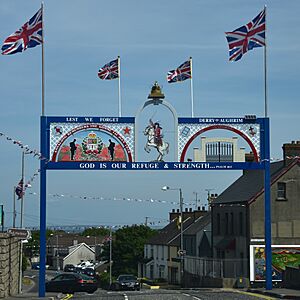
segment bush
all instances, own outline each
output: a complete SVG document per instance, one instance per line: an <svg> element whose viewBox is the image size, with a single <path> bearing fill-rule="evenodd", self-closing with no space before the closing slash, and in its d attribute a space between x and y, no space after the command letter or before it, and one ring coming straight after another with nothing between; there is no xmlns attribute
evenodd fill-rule
<svg viewBox="0 0 300 300"><path fill-rule="evenodd" d="M110 287L110 279L109 274L108 272L104 272L99 275L99 279L100 287L103 289L109 289Z"/></svg>
<svg viewBox="0 0 300 300"><path fill-rule="evenodd" d="M27 258L23 255L22 256L22 272L24 272L27 268L29 266L29 262Z"/></svg>

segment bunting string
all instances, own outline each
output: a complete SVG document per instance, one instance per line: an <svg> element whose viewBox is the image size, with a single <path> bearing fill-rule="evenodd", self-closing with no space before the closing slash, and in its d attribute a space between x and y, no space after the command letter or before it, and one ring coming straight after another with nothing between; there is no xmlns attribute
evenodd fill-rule
<svg viewBox="0 0 300 300"><path fill-rule="evenodd" d="M22 141L14 139L2 132L0 132L0 137L4 138L8 141L19 147L25 151L25 154L32 154L33 157L37 157L40 160L45 160L46 165L49 161L47 158L42 155L39 151L35 149L31 149L28 145L24 145ZM23 193L25 193L26 189L32 186L30 185L39 174L41 169L37 169L35 172L26 183L23 187ZM145 200L137 199L121 198L117 200L120 200L141 202ZM268 161L273 162L280 161L283 159L281 158L270 158L270 160L261 160L261 162ZM93 199L97 198L98 199L100 197L95 197L77 196L77 197L84 200L89 199ZM296 156L286 156L287 159L300 159L300 156L294 155ZM163 200L159 200L149 199L148 202L151 202L164 203ZM172 202L168 202L171 204L175 204L177 205L179 203ZM58 195L53 195L53 197L59 197L60 195L56 194ZM185 203L185 205L189 206L193 204L191 204ZM76 196L73 196L74 199ZM102 200L102 197L99 199Z"/></svg>
<svg viewBox="0 0 300 300"><path fill-rule="evenodd" d="M161 200L153 199L154 198L146 199L137 198L119 197L114 197L110 198L95 196L85 196L66 194L57 194L59 193L53 194L49 193L48 196L58 199L59 198L67 198L80 199L85 201L90 200L120 201L127 202L148 203L169 204L175 205L179 205L180 203L178 202ZM189 206L195 206L195 203L189 203L183 202L184 205ZM38 193L34 192L29 192L30 195L33 195L38 196Z"/></svg>
<svg viewBox="0 0 300 300"><path fill-rule="evenodd" d="M41 154L38 150L29 148L28 145L24 145L20 140L16 140L14 139L2 132L0 132L0 137L2 137L23 149L26 151L26 154L32 154L34 158L35 157L36 157L41 160L45 160L48 164L49 160ZM287 159L299 159L300 157L300 156L286 156ZM276 158L272 157L274 158L270 158L270 161L279 161L283 159L284 158Z"/></svg>

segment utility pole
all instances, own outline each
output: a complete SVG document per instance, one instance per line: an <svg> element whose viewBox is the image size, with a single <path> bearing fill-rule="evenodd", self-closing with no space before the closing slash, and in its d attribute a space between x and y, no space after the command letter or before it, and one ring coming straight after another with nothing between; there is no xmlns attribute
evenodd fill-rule
<svg viewBox="0 0 300 300"><path fill-rule="evenodd" d="M56 236L56 248L57 246L56 251L56 255L57 267L57 271L61 270L60 269L59 260L59 256L58 241L58 233Z"/></svg>
<svg viewBox="0 0 300 300"><path fill-rule="evenodd" d="M110 259L109 257L110 263L109 278L110 285L111 287L112 281L112 227L110 227L110 237L109 241L110 245Z"/></svg>
<svg viewBox="0 0 300 300"><path fill-rule="evenodd" d="M145 219L145 226L148 226L148 221L149 217L146 216Z"/></svg>
<svg viewBox="0 0 300 300"><path fill-rule="evenodd" d="M183 236L183 201L182 190L183 189L179 188L180 196L180 216L181 220L180 227L180 274L181 272L180 279L181 287L185 286L184 285L184 253Z"/></svg>
<svg viewBox="0 0 300 300"><path fill-rule="evenodd" d="M23 222L24 206L24 185L25 187L24 182L24 170L25 166L24 165L25 153L26 152L22 151L22 159L21 174L22 186L21 203L21 211L20 224L20 228L23 228Z"/></svg>
<svg viewBox="0 0 300 300"><path fill-rule="evenodd" d="M21 208L20 227L22 230L23 226L23 222L24 204L24 167L25 151L23 150L22 152L21 169L22 190L21 199ZM20 250L19 269L19 292L21 295L22 291L22 280L23 274L22 269L23 261L23 244L21 239L20 241Z"/></svg>
<svg viewBox="0 0 300 300"><path fill-rule="evenodd" d="M16 186L14 186L13 189L13 223L12 225L14 229L16 225L16 194L15 196L16 190Z"/></svg>
<svg viewBox="0 0 300 300"><path fill-rule="evenodd" d="M193 192L195 195L195 210L197 210L198 204L198 193L197 192Z"/></svg>

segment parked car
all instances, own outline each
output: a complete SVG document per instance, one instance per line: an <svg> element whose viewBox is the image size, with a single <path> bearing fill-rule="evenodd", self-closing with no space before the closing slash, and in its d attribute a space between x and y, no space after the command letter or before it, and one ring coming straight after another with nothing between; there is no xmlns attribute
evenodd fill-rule
<svg viewBox="0 0 300 300"><path fill-rule="evenodd" d="M85 274L91 277L95 277L94 278L96 277L96 273L94 269L89 267L88 267L84 269L83 270L83 274Z"/></svg>
<svg viewBox="0 0 300 300"><path fill-rule="evenodd" d="M74 273L61 273L53 278L49 281L46 282L46 291L49 292L55 292L68 293L72 294L76 292L86 292L90 294L94 293L97 289L97 283L95 279L84 274Z"/></svg>
<svg viewBox="0 0 300 300"><path fill-rule="evenodd" d="M119 275L116 281L117 282L112 283L111 289L114 290L140 290L140 282L138 281L136 276L129 274L122 274L124 275Z"/></svg>
<svg viewBox="0 0 300 300"><path fill-rule="evenodd" d="M65 265L63 270L65 271L63 272L75 272L75 266L72 264L67 264Z"/></svg>
<svg viewBox="0 0 300 300"><path fill-rule="evenodd" d="M39 270L40 268L39 262L33 262L31 265L31 269L35 270Z"/></svg>

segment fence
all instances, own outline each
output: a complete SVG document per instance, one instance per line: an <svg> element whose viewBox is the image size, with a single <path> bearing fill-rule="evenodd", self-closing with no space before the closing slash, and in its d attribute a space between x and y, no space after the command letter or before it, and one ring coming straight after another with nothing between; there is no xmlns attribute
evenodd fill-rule
<svg viewBox="0 0 300 300"><path fill-rule="evenodd" d="M201 277L220 278L229 278L248 277L248 270L249 268L247 259L216 259L195 257L189 256L184 256L184 271L191 274Z"/></svg>

